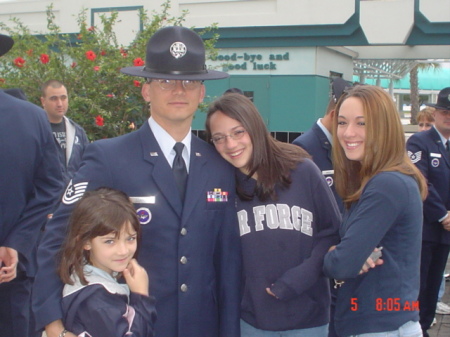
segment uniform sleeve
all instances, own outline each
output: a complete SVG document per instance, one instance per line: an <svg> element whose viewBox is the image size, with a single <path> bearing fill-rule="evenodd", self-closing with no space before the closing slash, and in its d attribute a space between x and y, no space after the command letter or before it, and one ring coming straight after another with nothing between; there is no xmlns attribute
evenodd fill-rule
<svg viewBox="0 0 450 337"><path fill-rule="evenodd" d="M424 202L423 207L425 220L430 223L438 221L448 213L444 203L434 185L430 180L429 164L430 162L429 154L430 150L426 148L421 140L416 137L412 136L408 139L407 146L408 154L411 160L422 173L427 180L428 186L428 195Z"/></svg>
<svg viewBox="0 0 450 337"><path fill-rule="evenodd" d="M241 273L241 254L239 229L235 204L236 195L234 182L230 182L228 190L229 191L229 200L219 235L214 258L218 274L219 288L220 328L220 337L236 336L240 337L240 327L239 323L240 317L240 295ZM234 174L230 173L231 180L234 181Z"/></svg>
<svg viewBox="0 0 450 337"><path fill-rule="evenodd" d="M316 224L313 229L313 247L310 256L299 265L286 271L274 284L270 289L280 300L288 300L306 291L317 282L319 278L324 276L322 270L324 257L330 247L339 241L339 236L338 232L341 221L341 217L339 209L330 188L318 169L313 169L309 178L312 182L311 191L311 196L314 200L314 216L318 218L313 220Z"/></svg>
<svg viewBox="0 0 450 337"><path fill-rule="evenodd" d="M93 143L87 149L84 156L85 163L77 173L67 187L63 197L63 201L58 208L53 217L46 226L37 254L38 269L33 287L32 306L36 321L37 328L42 328L46 325L56 320L61 319L62 315L60 302L61 300L62 284L56 272L57 268L57 256L65 239L67 228L69 218L75 202L82 196L85 191L95 189L102 186L111 186L108 166L104 164L103 156L103 152L99 146Z"/></svg>
<svg viewBox="0 0 450 337"><path fill-rule="evenodd" d="M389 174L382 174L374 177L369 181L362 194L360 199L353 210L351 215L345 224L346 228L345 233L340 242L333 251L326 253L324 261L324 271L327 276L340 280L343 280L357 277L363 265L373 251L379 244L390 228L396 223L396 219L405 207L405 196L409 193L403 182L393 175Z"/></svg>
<svg viewBox="0 0 450 337"><path fill-rule="evenodd" d="M62 191L62 175L60 169L56 146L48 122L43 113L42 116L36 116L35 120L36 128L40 128L40 147L41 155L36 163L33 178L34 192L32 196L28 201L21 213L22 214L12 231L8 236L2 245L16 249L27 261L27 266L34 261L33 252L36 246L40 231L47 220L47 216L55 206ZM37 114L41 112L31 111ZM28 267L26 272L30 272Z"/></svg>
<svg viewBox="0 0 450 337"><path fill-rule="evenodd" d="M76 310L74 321L81 325L90 336L97 337L101 337L105 336L112 337L122 337L126 336L141 337L151 337L154 333L154 325L156 318L155 302L154 298L141 295L131 292L129 305L125 302L124 296L110 293L100 285L97 290L78 305L77 308L71 308L71 310ZM79 334L85 331L72 331ZM70 326L65 327L70 331Z"/></svg>

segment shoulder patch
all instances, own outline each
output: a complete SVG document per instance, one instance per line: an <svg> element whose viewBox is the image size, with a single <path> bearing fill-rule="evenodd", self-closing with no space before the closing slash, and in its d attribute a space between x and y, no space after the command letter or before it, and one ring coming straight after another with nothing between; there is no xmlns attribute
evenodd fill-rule
<svg viewBox="0 0 450 337"><path fill-rule="evenodd" d="M64 194L62 201L64 204L69 205L74 203L80 199L84 194L87 188L88 184L88 182L81 182L74 184L73 184L72 180L71 180L68 185Z"/></svg>
<svg viewBox="0 0 450 337"><path fill-rule="evenodd" d="M409 156L411 160L414 164L420 161L421 160L422 152L423 151L419 151L415 153L413 153L410 151L408 151L408 156Z"/></svg>

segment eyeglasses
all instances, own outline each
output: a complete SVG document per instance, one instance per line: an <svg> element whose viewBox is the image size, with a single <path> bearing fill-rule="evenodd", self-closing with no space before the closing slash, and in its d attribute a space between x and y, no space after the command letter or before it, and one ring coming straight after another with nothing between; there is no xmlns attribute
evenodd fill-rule
<svg viewBox="0 0 450 337"><path fill-rule="evenodd" d="M173 90L176 86L178 81L182 83L183 88L186 90L193 90L198 88L202 85L203 81L189 80L177 80L159 79L148 79L146 83L157 82L159 86L162 90Z"/></svg>
<svg viewBox="0 0 450 337"><path fill-rule="evenodd" d="M446 117L450 115L450 110L447 110L436 108L435 111Z"/></svg>
<svg viewBox="0 0 450 337"><path fill-rule="evenodd" d="M227 138L229 137L234 140L238 140L242 138L246 132L246 130L244 129L239 129L234 131L228 135L219 135L213 136L211 140L214 144L219 145L223 144L225 143Z"/></svg>

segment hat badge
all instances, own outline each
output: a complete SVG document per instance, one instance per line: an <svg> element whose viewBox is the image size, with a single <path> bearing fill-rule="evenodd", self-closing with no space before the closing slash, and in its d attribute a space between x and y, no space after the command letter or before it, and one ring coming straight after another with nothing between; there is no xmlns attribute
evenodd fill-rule
<svg viewBox="0 0 450 337"><path fill-rule="evenodd" d="M171 45L170 50L170 52L173 57L177 59L181 58L186 54L187 50L186 46L184 43L180 42L175 42Z"/></svg>

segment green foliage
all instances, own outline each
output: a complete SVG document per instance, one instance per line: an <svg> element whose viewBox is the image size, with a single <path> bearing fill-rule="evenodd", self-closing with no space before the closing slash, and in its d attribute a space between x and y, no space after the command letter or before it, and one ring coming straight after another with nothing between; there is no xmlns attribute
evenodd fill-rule
<svg viewBox="0 0 450 337"><path fill-rule="evenodd" d="M11 19L13 25L8 26L0 21L0 28L15 39L15 44L12 50L0 59L0 88L21 88L31 102L40 105L40 86L49 79L56 79L62 81L68 89L69 97L69 117L84 127L90 140L113 137L132 131L137 126L141 125L149 116L148 108L141 95L141 87L143 79L122 74L120 68L136 65L144 65L146 44L155 31L165 26L182 25L188 12L184 12L178 17L170 17L170 0L166 0L161 6L160 14L153 12L150 17L145 9L140 11L139 15L143 28L129 45L125 47L118 44L114 31L118 18L117 12L101 16L101 27L88 27L87 9L83 9L77 16L79 34L63 34L56 23L52 4L47 9L47 24L48 32L44 35L37 35L16 18ZM212 38L204 42L209 56L215 54L214 45L218 37L215 33ZM204 29L200 34L214 30L217 26L213 25Z"/></svg>

